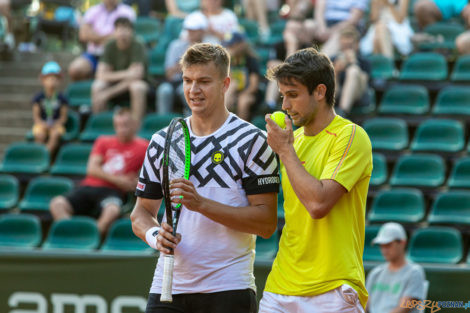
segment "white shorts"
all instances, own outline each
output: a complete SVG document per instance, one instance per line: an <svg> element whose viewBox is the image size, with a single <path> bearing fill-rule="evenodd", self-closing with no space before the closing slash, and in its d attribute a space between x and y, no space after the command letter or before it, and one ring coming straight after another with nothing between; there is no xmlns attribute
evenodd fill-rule
<svg viewBox="0 0 470 313"><path fill-rule="evenodd" d="M282 295L264 291L260 304L259 313L339 313L364 313L364 310L358 298L357 292L351 287L345 284L337 288L322 294L308 297L306 296L294 296Z"/></svg>

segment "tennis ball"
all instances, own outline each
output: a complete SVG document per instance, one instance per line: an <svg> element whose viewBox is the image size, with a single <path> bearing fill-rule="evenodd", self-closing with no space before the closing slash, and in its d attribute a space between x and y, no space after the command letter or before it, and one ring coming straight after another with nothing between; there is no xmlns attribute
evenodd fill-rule
<svg viewBox="0 0 470 313"><path fill-rule="evenodd" d="M275 111L277 112L273 112L270 117L277 125L283 129L284 129L286 125L285 120L286 114L281 111Z"/></svg>

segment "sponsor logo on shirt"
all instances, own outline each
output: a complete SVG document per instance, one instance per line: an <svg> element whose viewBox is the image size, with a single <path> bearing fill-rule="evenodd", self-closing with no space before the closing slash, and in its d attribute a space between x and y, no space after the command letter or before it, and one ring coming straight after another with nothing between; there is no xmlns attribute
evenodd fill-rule
<svg viewBox="0 0 470 313"><path fill-rule="evenodd" d="M145 189L146 184L139 182L138 181L137 186L136 188L141 191L144 191Z"/></svg>
<svg viewBox="0 0 470 313"><path fill-rule="evenodd" d="M258 178L258 186L273 184L278 184L280 182L279 177L275 176L271 177L268 177Z"/></svg>

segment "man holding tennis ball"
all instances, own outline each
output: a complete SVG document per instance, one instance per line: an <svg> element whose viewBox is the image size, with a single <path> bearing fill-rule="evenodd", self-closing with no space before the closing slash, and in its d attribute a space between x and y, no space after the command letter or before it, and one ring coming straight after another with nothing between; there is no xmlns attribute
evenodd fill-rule
<svg viewBox="0 0 470 313"><path fill-rule="evenodd" d="M311 313L330 312L355 313L364 312L368 296L365 286L365 278L362 260L364 242L366 198L372 169L372 155L370 139L362 128L336 114L334 109L335 79L334 69L328 57L312 48L307 48L294 53L278 66L268 71L268 78L277 81L283 100L282 107L291 119L278 112L266 115L268 143L281 159L281 180L284 197L285 223L279 245L279 250L267 280L260 306L260 313L289 312ZM299 127L294 133L292 124Z"/></svg>

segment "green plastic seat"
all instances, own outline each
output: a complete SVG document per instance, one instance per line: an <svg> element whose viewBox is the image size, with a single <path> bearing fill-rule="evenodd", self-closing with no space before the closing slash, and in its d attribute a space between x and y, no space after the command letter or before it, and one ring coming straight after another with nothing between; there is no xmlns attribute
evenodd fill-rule
<svg viewBox="0 0 470 313"><path fill-rule="evenodd" d="M455 63L453 71L450 77L450 80L454 82L466 82L470 81L470 55L461 55L463 56L459 56Z"/></svg>
<svg viewBox="0 0 470 313"><path fill-rule="evenodd" d="M73 143L63 146L59 151L56 160L49 172L54 175L86 175L88 159L90 153L92 149L92 145L84 143Z"/></svg>
<svg viewBox="0 0 470 313"><path fill-rule="evenodd" d="M0 172L9 173L41 174L47 171L49 167L50 158L49 153L44 145L33 143L28 143L13 143L7 147L3 161L0 166Z"/></svg>
<svg viewBox="0 0 470 313"><path fill-rule="evenodd" d="M379 114L396 114L419 115L426 114L429 110L430 106L429 95L427 90L424 86L408 84L406 85L396 85L387 89L384 95L378 110Z"/></svg>
<svg viewBox="0 0 470 313"><path fill-rule="evenodd" d="M244 32L248 40L249 41L253 44L255 44L259 42L259 33L258 31L259 27L257 22L256 21L243 18L240 18L238 21L240 26Z"/></svg>
<svg viewBox="0 0 470 313"><path fill-rule="evenodd" d="M79 136L81 141L93 141L97 138L102 135L112 135L116 133L113 126L113 112L101 112L103 113L98 113L90 116L86 123L85 128Z"/></svg>
<svg viewBox="0 0 470 313"><path fill-rule="evenodd" d="M462 123L459 121L448 119L430 119L422 122L418 127L415 135L410 147L412 151L428 151L451 152L457 152L463 150L465 145L464 127Z"/></svg>
<svg viewBox="0 0 470 313"><path fill-rule="evenodd" d="M164 76L165 74L165 66L166 50L156 49L150 51L148 58L150 58L148 62L149 66L148 71L150 75L155 76Z"/></svg>
<svg viewBox="0 0 470 313"><path fill-rule="evenodd" d="M278 249L278 244L279 240L278 236L278 232L276 231L270 238L266 239L263 238L259 236L257 236L256 243L256 261L263 261L272 262L274 259L277 253Z"/></svg>
<svg viewBox="0 0 470 313"><path fill-rule="evenodd" d="M428 187L433 188L442 185L445 179L445 175L446 167L443 158L438 155L430 154L414 154L410 155L402 155L397 161L390 179L390 184L393 186L407 186Z"/></svg>
<svg viewBox="0 0 470 313"><path fill-rule="evenodd" d="M33 215L27 214L5 214L0 216L0 249L4 248L13 249L32 249L38 246L42 239L42 232L39 218Z"/></svg>
<svg viewBox="0 0 470 313"><path fill-rule="evenodd" d="M371 79L377 79L386 80L394 78L396 70L394 64L394 60L387 57L383 55L378 54L374 54L368 57L369 61L370 59L372 69L371 74Z"/></svg>
<svg viewBox="0 0 470 313"><path fill-rule="evenodd" d="M462 237L460 232L454 228L446 227L426 227L428 228L419 229L414 232L411 237L408 250L408 256L412 261L422 263L433 263L456 264L463 258L462 243Z"/></svg>
<svg viewBox="0 0 470 313"><path fill-rule="evenodd" d="M451 172L447 185L452 188L470 188L470 157L464 157L457 160L454 165Z"/></svg>
<svg viewBox="0 0 470 313"><path fill-rule="evenodd" d="M400 72L399 80L416 81L442 81L446 80L448 75L447 62L444 56L440 54L432 52L424 52L420 53L416 53L410 56L404 63Z"/></svg>
<svg viewBox="0 0 470 313"><path fill-rule="evenodd" d="M273 46L283 41L283 34L286 24L286 20L282 19L278 19L270 24L270 33L268 37L269 38L260 38L260 41L264 44L268 46Z"/></svg>
<svg viewBox="0 0 470 313"><path fill-rule="evenodd" d="M0 210L8 210L13 208L17 205L19 198L19 181L15 176L11 175L3 174L5 175L0 175Z"/></svg>
<svg viewBox="0 0 470 313"><path fill-rule="evenodd" d="M65 126L66 131L65 134L63 134L61 139L65 141L69 141L73 140L77 138L80 130L80 118L78 113L69 109L67 112L68 117ZM26 140L33 141L34 137L31 129L26 135Z"/></svg>
<svg viewBox="0 0 470 313"><path fill-rule="evenodd" d="M112 225L100 250L107 251L114 251L143 252L151 252L155 251L133 233L131 220L127 218L115 221Z"/></svg>
<svg viewBox="0 0 470 313"><path fill-rule="evenodd" d="M75 216L70 219L67 219L56 221L52 224L47 237L42 247L45 250L54 250L58 249L90 251L98 248L100 241L100 235L95 220L89 217L81 216Z"/></svg>
<svg viewBox="0 0 470 313"><path fill-rule="evenodd" d="M64 194L71 190L74 185L71 179L63 177L36 177L30 181L26 189L25 194L19 205L20 210L25 211L25 210L32 211L49 211L49 202L53 197Z"/></svg>
<svg viewBox="0 0 470 313"><path fill-rule="evenodd" d="M153 113L145 116L144 120L143 120L141 128L138 134L141 137L150 140L153 134L159 130L164 128L168 126L173 118L180 116L180 115L173 113L165 114Z"/></svg>
<svg viewBox="0 0 470 313"><path fill-rule="evenodd" d="M412 188L397 188L395 189L380 191L374 198L368 217L369 222L384 222L393 221L403 223L416 223L422 220L425 214L425 207L423 194L420 190Z"/></svg>
<svg viewBox="0 0 470 313"><path fill-rule="evenodd" d="M459 24L446 23L442 22L438 22L428 26L424 30L424 32L434 36L439 36L443 37L443 42L425 42L420 44L418 49L422 50L445 49L455 50L455 40L457 36L465 31L464 27Z"/></svg>
<svg viewBox="0 0 470 313"><path fill-rule="evenodd" d="M379 245L372 245L372 240L376 237L381 226L379 225L370 225L365 227L365 238L364 247L363 260L366 261L376 261L383 262L384 260L383 256L382 256Z"/></svg>
<svg viewBox="0 0 470 313"><path fill-rule="evenodd" d="M371 186L379 186L385 183L387 179L388 175L387 161L384 155L380 153L373 153L373 168L371 176L370 182L369 182Z"/></svg>
<svg viewBox="0 0 470 313"><path fill-rule="evenodd" d="M427 221L431 224L459 224L470 225L470 191L462 190L451 190L439 194L434 201Z"/></svg>
<svg viewBox="0 0 470 313"><path fill-rule="evenodd" d="M460 86L449 86L442 89L439 93L432 111L433 115L459 115L457 116L466 115L470 115L470 107L469 103L470 99L470 90L468 87ZM469 69L470 72L470 66Z"/></svg>
<svg viewBox="0 0 470 313"><path fill-rule="evenodd" d="M159 20L155 18L150 17L146 17L138 16L134 23L134 29L137 36L147 45L152 45L156 43L161 35L160 30L161 32L161 26Z"/></svg>
<svg viewBox="0 0 470 313"><path fill-rule="evenodd" d="M69 106L78 108L79 107L91 107L92 102L91 97L91 91L93 80L86 80L74 82L69 84L66 92L69 103Z"/></svg>
<svg viewBox="0 0 470 313"><path fill-rule="evenodd" d="M160 51L164 53L167 49L172 40L178 38L180 34L183 27L183 23L184 19L176 17L170 15L166 16L162 31L161 36L159 36L158 42L154 49L155 50Z"/></svg>
<svg viewBox="0 0 470 313"><path fill-rule="evenodd" d="M409 138L408 133L408 126L404 120L397 118L379 118L370 119L364 122L363 126L371 140L373 149L400 151L406 148L408 145Z"/></svg>
<svg viewBox="0 0 470 313"><path fill-rule="evenodd" d="M284 199L282 187L281 186L279 193L278 192L277 205L277 214L279 219L283 219L285 218L284 203Z"/></svg>
<svg viewBox="0 0 470 313"><path fill-rule="evenodd" d="M266 125L265 116L263 115L258 115L254 117L253 117L251 121L252 124L264 131L266 131Z"/></svg>

